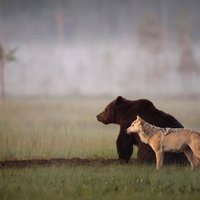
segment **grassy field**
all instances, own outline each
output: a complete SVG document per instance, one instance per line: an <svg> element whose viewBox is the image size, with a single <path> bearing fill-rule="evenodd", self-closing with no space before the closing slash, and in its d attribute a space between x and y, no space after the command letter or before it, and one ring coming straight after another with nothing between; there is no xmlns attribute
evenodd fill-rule
<svg viewBox="0 0 200 200"><path fill-rule="evenodd" d="M167 166L159 172L156 171L154 165L147 166L130 163L122 165L116 162L112 164L95 163L90 165L71 164L43 166L35 165L25 168L0 168L0 199L110 199L187 199L199 199L200 191L200 170L191 172L189 166ZM0 103L0 160L31 159L70 158L74 157L96 159L101 158L106 159L117 158L115 143L119 128L115 125L106 126L97 122L95 117L97 113L101 111L110 99L84 98L80 99L76 98L68 98L64 99L10 99ZM200 131L200 101L197 99L161 99L153 99L155 105L173 115L186 127L192 128Z"/></svg>
<svg viewBox="0 0 200 200"><path fill-rule="evenodd" d="M16 100L9 100L1 104L0 109L0 160L21 159L43 158L47 159L50 158L61 157L68 158L73 157L92 158L101 156L102 157L115 157L115 141L117 134L117 127L113 126L105 126L97 122L96 117L96 113L100 111L104 106L104 100L96 100L86 99L80 100L76 99L44 100L39 99L31 100Z"/></svg>

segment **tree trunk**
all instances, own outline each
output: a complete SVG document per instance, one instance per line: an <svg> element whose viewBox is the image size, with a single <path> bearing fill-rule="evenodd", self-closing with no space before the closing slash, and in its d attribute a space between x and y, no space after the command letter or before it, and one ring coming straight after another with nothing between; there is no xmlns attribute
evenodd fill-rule
<svg viewBox="0 0 200 200"><path fill-rule="evenodd" d="M0 61L0 98L3 99L5 98L5 86L4 79L5 81L4 72L4 61L2 58Z"/></svg>

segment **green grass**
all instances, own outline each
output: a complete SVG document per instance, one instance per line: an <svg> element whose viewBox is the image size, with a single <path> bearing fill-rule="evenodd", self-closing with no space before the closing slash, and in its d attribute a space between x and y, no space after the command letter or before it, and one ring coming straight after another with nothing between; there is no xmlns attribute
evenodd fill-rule
<svg viewBox="0 0 200 200"><path fill-rule="evenodd" d="M36 165L26 168L8 168L0 169L0 199L109 199L199 199L200 191L200 170L190 171L190 166L166 166L160 171L155 171L155 165L113 164L105 165L100 163L91 165L59 165L43 166ZM74 157L89 158L117 158L115 142L119 128L115 125L106 126L97 122L95 117L97 113L102 110L109 99L91 99L87 98L79 99L72 99L11 99L4 102L0 102L0 160L44 158L70 158ZM188 99L161 99L163 100L154 99L155 104L160 108L172 114L186 126L195 129L200 130L200 101Z"/></svg>
<svg viewBox="0 0 200 200"><path fill-rule="evenodd" d="M21 169L2 169L0 176L0 191L1 199L170 199L168 198L177 199L199 199L200 189L200 172L198 171L191 172L189 168L175 166L167 167L159 171L155 170L154 166L137 166L115 164L110 166L97 165L95 166L63 166L41 167L35 166L31 168Z"/></svg>

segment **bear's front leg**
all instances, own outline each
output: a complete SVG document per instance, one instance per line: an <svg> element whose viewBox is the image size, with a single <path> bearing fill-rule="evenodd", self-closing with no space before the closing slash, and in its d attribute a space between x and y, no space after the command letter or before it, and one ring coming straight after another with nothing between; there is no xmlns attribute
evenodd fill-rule
<svg viewBox="0 0 200 200"><path fill-rule="evenodd" d="M155 158L155 154L151 147L147 144L144 143L140 141L138 144L137 160L141 163L155 163L156 159Z"/></svg>
<svg viewBox="0 0 200 200"><path fill-rule="evenodd" d="M125 160L123 161L129 162L130 159L133 152L133 142L130 135L129 135L124 131L122 132L120 132L117 139L116 143L118 155L120 160Z"/></svg>

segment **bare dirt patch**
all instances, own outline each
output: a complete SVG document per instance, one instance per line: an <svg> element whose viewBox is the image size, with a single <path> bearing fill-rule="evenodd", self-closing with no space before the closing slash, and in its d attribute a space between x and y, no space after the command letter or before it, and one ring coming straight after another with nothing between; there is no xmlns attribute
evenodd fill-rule
<svg viewBox="0 0 200 200"><path fill-rule="evenodd" d="M77 166L82 165L96 165L100 164L104 165L119 164L124 164L124 162L121 162L117 159L107 159L101 158L93 159L73 158L69 159L61 158L54 158L50 159L40 159L22 160L14 160L4 161L0 161L0 168L11 168L15 167L19 168L24 167L30 167L36 165L44 166L57 165L73 165ZM135 162L133 163L137 163L138 162L134 159L130 161L129 164Z"/></svg>

